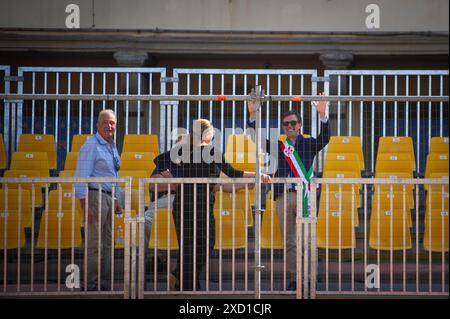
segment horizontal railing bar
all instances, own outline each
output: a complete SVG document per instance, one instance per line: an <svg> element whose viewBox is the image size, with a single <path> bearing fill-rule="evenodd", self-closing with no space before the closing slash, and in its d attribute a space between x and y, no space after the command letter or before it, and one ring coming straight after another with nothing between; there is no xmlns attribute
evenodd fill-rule
<svg viewBox="0 0 450 319"><path fill-rule="evenodd" d="M400 178L395 180L387 178L313 178L312 181L317 184L402 184L414 184L421 185L436 184L440 185L449 183L449 178L419 179L414 179ZM0 183L88 183L92 182L105 183L111 182L118 183L132 182L132 177L111 178L101 177L55 177L45 178L41 177L29 178L1 177ZM214 184L218 183L225 184L251 184L255 183L255 178L233 178L223 177L221 178L141 178L141 183L160 184ZM301 183L301 178L278 178L272 178L271 183Z"/></svg>
<svg viewBox="0 0 450 319"><path fill-rule="evenodd" d="M349 295L355 295L380 296L384 295L389 296L444 296L449 296L449 292L417 292L387 291L330 291L321 291L320 290L316 291L316 295L338 295L342 296Z"/></svg>
<svg viewBox="0 0 450 319"><path fill-rule="evenodd" d="M400 178L396 179L382 178L312 178L313 182L317 184L394 184L392 185L401 184L414 184L418 185L439 184L449 184L449 178L422 179Z"/></svg>
<svg viewBox="0 0 450 319"><path fill-rule="evenodd" d="M6 183L4 184L13 183L124 183L131 182L131 177L112 178L104 177L51 177L47 178L41 177L26 178L22 177L21 178L15 177L0 177L0 184Z"/></svg>
<svg viewBox="0 0 450 319"><path fill-rule="evenodd" d="M247 95L156 95L151 95L97 94L6 94L0 94L0 99L9 100L73 100L78 101L82 100L93 101L211 101L215 100L220 101L247 101L253 98ZM263 103L270 100L275 101L293 101L294 97L296 101L302 101L307 102L324 100L325 101L347 102L351 101L380 102L386 101L409 102L449 102L449 96L367 96L355 95L337 96L331 95L327 96L309 95L300 96L282 95L273 95L269 96L264 96L260 98Z"/></svg>

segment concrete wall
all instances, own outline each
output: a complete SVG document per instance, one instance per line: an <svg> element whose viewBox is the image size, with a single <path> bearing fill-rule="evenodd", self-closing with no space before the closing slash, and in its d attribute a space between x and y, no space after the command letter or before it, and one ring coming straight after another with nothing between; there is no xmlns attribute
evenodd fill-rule
<svg viewBox="0 0 450 319"><path fill-rule="evenodd" d="M163 29L196 30L291 31L299 32L312 31L373 31L366 28L365 20L368 15L365 11L367 4L374 3L380 6L380 29L375 30L388 32L403 31L449 31L449 0L443 0L274 0L106 0L0 0L0 28L65 28L65 21L68 14L65 10L67 4L74 3L80 6L80 27L85 28L114 29Z"/></svg>

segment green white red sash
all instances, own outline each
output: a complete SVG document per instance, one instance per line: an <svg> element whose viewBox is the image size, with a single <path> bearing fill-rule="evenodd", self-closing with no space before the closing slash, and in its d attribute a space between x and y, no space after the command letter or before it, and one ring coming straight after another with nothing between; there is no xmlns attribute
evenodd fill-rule
<svg viewBox="0 0 450 319"><path fill-rule="evenodd" d="M309 217L310 189L310 181L313 176L313 168L312 164L309 171L306 170L302 161L292 142L288 137L285 142L281 144L281 150L283 153L287 162L291 169L295 177L301 178L303 183L303 190L302 194L303 200L303 217ZM296 190L296 185L293 185Z"/></svg>

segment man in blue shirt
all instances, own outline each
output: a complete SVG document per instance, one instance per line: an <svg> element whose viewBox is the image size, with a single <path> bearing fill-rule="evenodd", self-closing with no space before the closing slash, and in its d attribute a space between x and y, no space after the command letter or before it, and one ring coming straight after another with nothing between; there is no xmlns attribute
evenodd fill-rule
<svg viewBox="0 0 450 319"><path fill-rule="evenodd" d="M328 144L330 137L330 131L328 118L326 112L328 101L315 102L316 109L320 116L321 124L321 132L317 138L310 137L306 139L300 132L302 124L301 119L298 113L294 111L289 111L284 114L282 118L283 130L287 137L287 142L283 143L277 140L277 154L270 154L277 157L277 169L273 177L296 177L300 174L306 175L313 172L311 171L315 155ZM284 214L286 214L286 258L287 270L288 290L296 290L296 227L297 201L296 189L290 184L286 185L286 208L284 198L284 184L275 184L273 198L276 202L277 215L282 236L283 238L284 230ZM248 101L249 119L248 125L255 129L256 109L256 105L255 101ZM266 151L270 152L271 148L270 141L266 140ZM291 152L285 152L284 148L291 149ZM297 157L292 154L295 148ZM308 203L306 199L306 207L308 207ZM302 212L305 214L305 207Z"/></svg>
<svg viewBox="0 0 450 319"><path fill-rule="evenodd" d="M112 238L111 233L111 215L113 208L115 213L121 213L121 206L118 198L123 197L123 193L119 188L117 183L88 183L88 195L86 192L86 185L79 183L75 185L75 196L80 199L81 206L84 210L86 198L88 199L88 210L87 214L88 218L88 237L86 240L87 250L87 275L88 286L84 289L91 290L97 290L100 283L102 291L108 288L108 284L107 279L110 275L111 253ZM88 139L79 152L75 177L102 177L119 178L120 159L114 139L114 135L116 130L116 116L113 110L104 110L99 113L97 124L97 133L92 137ZM102 258L100 269L98 266L98 255L100 253ZM101 252L98 251L98 241L101 240ZM116 198L112 198L112 190L114 186ZM101 239L99 239L99 231L101 235ZM99 198L101 202L99 206Z"/></svg>

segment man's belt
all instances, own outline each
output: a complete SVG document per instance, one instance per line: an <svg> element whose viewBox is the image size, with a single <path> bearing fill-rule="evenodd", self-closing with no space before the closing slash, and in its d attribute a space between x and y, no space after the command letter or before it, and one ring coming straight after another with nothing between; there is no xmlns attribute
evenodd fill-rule
<svg viewBox="0 0 450 319"><path fill-rule="evenodd" d="M112 197L112 193L113 192L109 191L102 189L101 192ZM98 193L99 189L92 187L88 187L89 191L97 191Z"/></svg>

